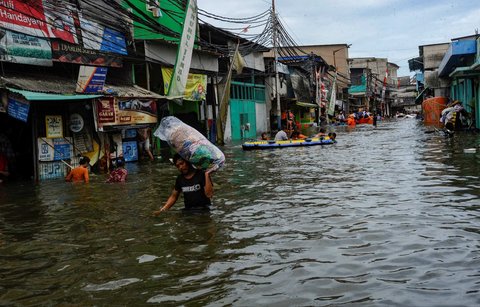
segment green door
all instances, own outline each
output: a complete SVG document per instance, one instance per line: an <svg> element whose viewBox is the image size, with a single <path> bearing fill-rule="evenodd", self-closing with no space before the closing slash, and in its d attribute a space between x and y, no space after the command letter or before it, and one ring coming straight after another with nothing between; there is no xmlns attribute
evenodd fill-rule
<svg viewBox="0 0 480 307"><path fill-rule="evenodd" d="M255 107L256 103L254 98L255 96L255 85L253 84L236 82L232 82L231 88L230 109L230 113L232 136L232 140L252 139L256 139L256 109Z"/></svg>
<svg viewBox="0 0 480 307"><path fill-rule="evenodd" d="M255 103L254 101L236 100L230 100L231 122L232 136L232 140L236 140L249 139L256 138L256 124Z"/></svg>

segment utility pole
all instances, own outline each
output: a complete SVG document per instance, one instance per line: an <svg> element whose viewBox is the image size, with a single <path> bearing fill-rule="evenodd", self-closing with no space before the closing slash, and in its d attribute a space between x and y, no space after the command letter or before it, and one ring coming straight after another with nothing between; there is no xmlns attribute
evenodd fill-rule
<svg viewBox="0 0 480 307"><path fill-rule="evenodd" d="M277 65L278 65L277 42L277 22L275 8L275 0L272 0L272 7L273 29L273 34L272 36L273 42L272 41L274 56L275 82L275 93L277 108L277 124L278 130L281 130L282 126L281 125L281 112L280 97L278 91L279 76L278 69Z"/></svg>

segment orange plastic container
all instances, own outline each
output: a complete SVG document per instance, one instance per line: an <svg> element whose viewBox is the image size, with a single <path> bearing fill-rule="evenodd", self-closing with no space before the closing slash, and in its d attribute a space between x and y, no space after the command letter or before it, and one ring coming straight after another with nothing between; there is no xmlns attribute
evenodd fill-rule
<svg viewBox="0 0 480 307"><path fill-rule="evenodd" d="M432 97L434 98L429 98L423 101L422 105L422 109L424 117L424 123L432 125L440 125L440 119L442 110L446 108L448 100L446 97Z"/></svg>

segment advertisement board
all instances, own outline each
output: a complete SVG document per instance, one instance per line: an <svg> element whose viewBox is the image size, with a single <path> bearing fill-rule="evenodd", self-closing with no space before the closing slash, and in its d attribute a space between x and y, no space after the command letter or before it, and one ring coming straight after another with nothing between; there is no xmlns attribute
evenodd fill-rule
<svg viewBox="0 0 480 307"><path fill-rule="evenodd" d="M97 66L122 67L123 63L122 58L113 54L109 53L109 54L96 50L92 49L88 49L80 45L71 44L60 40L51 40L52 54L52 60L58 62L81 64Z"/></svg>
<svg viewBox="0 0 480 307"><path fill-rule="evenodd" d="M123 98L106 97L97 99L95 104L96 108L96 112L95 112L98 130L103 132L103 128L109 126L133 125L144 124L153 124L157 123L157 105L155 99Z"/></svg>
<svg viewBox="0 0 480 307"><path fill-rule="evenodd" d="M78 43L75 29L73 16L76 11L75 7L66 1L61 2L52 0L31 0L27 1L21 0L0 1L0 27L6 29L38 37L49 38L58 38L73 43Z"/></svg>
<svg viewBox="0 0 480 307"><path fill-rule="evenodd" d="M51 48L48 40L21 33L11 31L4 29L0 29L0 61L10 62L14 63L34 65L45 66L53 66Z"/></svg>
<svg viewBox="0 0 480 307"><path fill-rule="evenodd" d="M78 79L77 83L76 92L83 93L97 93L103 91L104 86L107 74L108 68L104 67L84 66L80 66Z"/></svg>
<svg viewBox="0 0 480 307"><path fill-rule="evenodd" d="M188 100L197 101L206 100L207 75L197 74L193 74L189 73L188 76L186 85L185 90L183 94L183 98ZM162 75L164 82L164 90L166 94L169 90L170 82L171 78L172 80L173 69L169 68L162 68Z"/></svg>

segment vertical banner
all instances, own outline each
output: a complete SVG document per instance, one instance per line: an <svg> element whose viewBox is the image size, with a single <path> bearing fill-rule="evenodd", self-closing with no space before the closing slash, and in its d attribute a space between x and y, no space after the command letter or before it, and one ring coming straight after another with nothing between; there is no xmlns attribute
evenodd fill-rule
<svg viewBox="0 0 480 307"><path fill-rule="evenodd" d="M337 80L336 79L336 74L332 85L330 101L329 102L327 112L328 115L333 116L334 114L335 105L336 101L336 84Z"/></svg>
<svg viewBox="0 0 480 307"><path fill-rule="evenodd" d="M174 71L167 96L174 97L183 96L187 81L190 68L197 27L197 7L196 0L190 0L188 2L182 35L178 50Z"/></svg>

